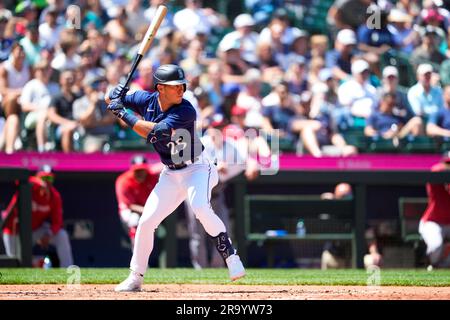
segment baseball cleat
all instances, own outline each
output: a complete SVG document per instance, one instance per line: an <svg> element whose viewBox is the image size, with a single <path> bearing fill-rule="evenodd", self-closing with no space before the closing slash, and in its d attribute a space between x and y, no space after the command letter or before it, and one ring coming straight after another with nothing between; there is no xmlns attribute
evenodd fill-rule
<svg viewBox="0 0 450 320"><path fill-rule="evenodd" d="M234 281L241 278L245 276L245 270L241 261L238 255L234 254L233 254L226 259L226 263L229 271L229 275L231 280Z"/></svg>
<svg viewBox="0 0 450 320"><path fill-rule="evenodd" d="M117 292L136 292L141 291L141 289L143 282L143 277L135 272L131 272L129 276L115 288L116 293Z"/></svg>

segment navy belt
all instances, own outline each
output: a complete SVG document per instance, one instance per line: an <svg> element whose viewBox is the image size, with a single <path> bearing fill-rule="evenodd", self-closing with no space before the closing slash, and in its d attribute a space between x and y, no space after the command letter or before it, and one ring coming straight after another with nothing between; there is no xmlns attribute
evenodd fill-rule
<svg viewBox="0 0 450 320"><path fill-rule="evenodd" d="M199 160L199 157L197 157L193 160L189 160L185 162L183 162L179 164L175 164L167 165L168 168L172 170L179 170L184 168L191 164L192 164Z"/></svg>

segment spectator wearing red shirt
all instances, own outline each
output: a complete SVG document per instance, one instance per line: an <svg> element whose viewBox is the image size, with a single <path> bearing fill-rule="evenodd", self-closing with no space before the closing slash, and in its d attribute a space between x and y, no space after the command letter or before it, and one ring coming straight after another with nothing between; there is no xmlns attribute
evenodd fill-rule
<svg viewBox="0 0 450 320"><path fill-rule="evenodd" d="M445 240L450 240L450 183L440 184L435 184L427 183L428 206L420 221L419 227L419 231L427 246L427 253L432 267L450 267L450 256L445 249ZM432 167L432 172L438 172L450 170L450 150L442 161Z"/></svg>
<svg viewBox="0 0 450 320"><path fill-rule="evenodd" d="M133 247L135 235L139 220L144 208L146 200L158 181L159 172L159 168L155 166L150 168L145 157L138 155L132 159L132 163L130 169L120 175L116 180L115 186L120 218L122 222L128 229L130 239Z"/></svg>
<svg viewBox="0 0 450 320"><path fill-rule="evenodd" d="M32 237L33 243L36 243L45 249L50 244L55 246L61 267L67 267L73 264L72 252L68 234L63 228L63 215L62 202L60 194L53 185L54 175L48 165L44 165L36 174L28 179L31 185L32 201ZM7 220L3 230L3 238L7 256L16 256L16 246L17 234L19 229L18 212L18 192L16 192L9 204L6 210L2 212L2 217Z"/></svg>

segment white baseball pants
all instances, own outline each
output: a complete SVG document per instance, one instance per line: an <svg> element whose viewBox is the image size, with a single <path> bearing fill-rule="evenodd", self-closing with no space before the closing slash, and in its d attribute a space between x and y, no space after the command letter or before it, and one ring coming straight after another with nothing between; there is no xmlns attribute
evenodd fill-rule
<svg viewBox="0 0 450 320"><path fill-rule="evenodd" d="M445 239L450 239L450 225L441 225L435 222L431 221L425 221L427 222L420 221L419 228L419 232L424 240L427 246L427 252L426 252L430 259L430 262L434 265L439 264L442 257Z"/></svg>
<svg viewBox="0 0 450 320"><path fill-rule="evenodd" d="M209 235L216 236L222 232L226 232L225 226L221 219L215 214L211 207L210 200L212 188L218 183L218 173L216 167L205 157L200 157L200 160L180 170L171 170L165 167L161 173L158 182L146 202L136 233L133 255L130 264L130 269L143 275L147 271L149 257L153 249L154 241L154 233L159 224L181 204L185 200L187 200L197 218L201 223Z"/></svg>
<svg viewBox="0 0 450 320"><path fill-rule="evenodd" d="M60 261L60 267L64 268L68 267L73 264L73 260L71 247L68 234L65 229L60 229L57 234L51 235L49 244L55 246L58 257ZM17 235L3 234L3 238L6 254L11 257L15 257L17 253ZM32 238L33 244L35 243L46 234L50 233L50 226L48 223L44 223L41 227L33 231Z"/></svg>

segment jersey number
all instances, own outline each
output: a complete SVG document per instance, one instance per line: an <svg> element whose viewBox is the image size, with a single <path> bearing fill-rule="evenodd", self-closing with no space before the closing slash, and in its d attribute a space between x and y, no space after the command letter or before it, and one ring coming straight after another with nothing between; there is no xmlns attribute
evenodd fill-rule
<svg viewBox="0 0 450 320"><path fill-rule="evenodd" d="M169 147L172 155L177 155L178 153L186 148L187 144L186 142L183 142L183 137L179 137L176 141L170 141L167 145L167 147Z"/></svg>

